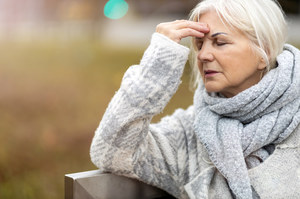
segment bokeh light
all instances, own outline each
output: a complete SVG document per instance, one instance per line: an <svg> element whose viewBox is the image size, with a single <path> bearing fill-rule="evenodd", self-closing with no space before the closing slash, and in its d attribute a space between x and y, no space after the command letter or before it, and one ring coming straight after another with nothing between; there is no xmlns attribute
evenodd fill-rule
<svg viewBox="0 0 300 199"><path fill-rule="evenodd" d="M104 15L109 18L112 19L119 19L126 15L126 14L128 10L128 5L126 1L122 0L109 0L106 4L104 8Z"/></svg>

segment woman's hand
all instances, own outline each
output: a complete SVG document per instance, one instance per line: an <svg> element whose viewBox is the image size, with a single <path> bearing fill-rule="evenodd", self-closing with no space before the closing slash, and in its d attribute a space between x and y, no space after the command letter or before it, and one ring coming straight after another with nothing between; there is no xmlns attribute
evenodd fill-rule
<svg viewBox="0 0 300 199"><path fill-rule="evenodd" d="M189 36L196 37L200 37L200 38L204 37L204 34L209 32L209 30L208 25L203 23L185 20L177 20L175 21L163 23L158 24L156 28L156 32L160 33L168 37L172 40L178 43L180 42L180 40L184 38Z"/></svg>

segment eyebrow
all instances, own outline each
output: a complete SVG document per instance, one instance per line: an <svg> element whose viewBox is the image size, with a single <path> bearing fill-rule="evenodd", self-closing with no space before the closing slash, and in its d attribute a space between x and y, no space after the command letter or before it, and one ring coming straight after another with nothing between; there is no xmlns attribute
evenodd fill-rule
<svg viewBox="0 0 300 199"><path fill-rule="evenodd" d="M229 35L225 32L217 32L213 34L212 33L211 38L213 38L219 35ZM201 37L195 37L196 40L203 40L203 38Z"/></svg>
<svg viewBox="0 0 300 199"><path fill-rule="evenodd" d="M227 35L227 33L223 32L218 32L213 34L212 33L211 37L215 37L221 34L223 34Z"/></svg>
<svg viewBox="0 0 300 199"><path fill-rule="evenodd" d="M229 35L227 33L223 32L218 32L211 35L212 38L222 34L227 35ZM202 40L204 38L197 37L194 39L198 40Z"/></svg>

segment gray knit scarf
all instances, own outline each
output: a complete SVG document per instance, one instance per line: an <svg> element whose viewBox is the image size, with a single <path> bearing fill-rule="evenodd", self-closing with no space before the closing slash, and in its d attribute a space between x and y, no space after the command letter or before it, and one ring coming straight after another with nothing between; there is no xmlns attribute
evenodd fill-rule
<svg viewBox="0 0 300 199"><path fill-rule="evenodd" d="M205 147L211 160L219 171L226 179L232 192L237 198L248 199L252 198L252 191L247 169L253 168L265 160L271 153L266 149L269 145L280 143L290 135L300 122L300 51L291 45L285 45L284 50L277 58L277 67L268 72L259 83L231 98L224 98L213 95L206 92L203 84L199 85L194 95L195 115L194 128L198 138Z"/></svg>

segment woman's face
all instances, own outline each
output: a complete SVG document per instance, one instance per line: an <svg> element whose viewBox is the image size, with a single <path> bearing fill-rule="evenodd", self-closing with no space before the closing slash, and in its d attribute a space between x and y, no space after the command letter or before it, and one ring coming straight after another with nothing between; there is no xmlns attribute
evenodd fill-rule
<svg viewBox="0 0 300 199"><path fill-rule="evenodd" d="M206 34L204 38L196 38L196 43L198 50L197 58L198 62L198 66L207 92L218 92L227 97L232 97L236 95L240 92L252 86L260 81L263 70L266 66L265 61L253 51L250 46L251 44L249 39L242 33L229 28L229 26L225 26L220 19L215 11L210 11L200 16L199 21L208 24L210 32Z"/></svg>

